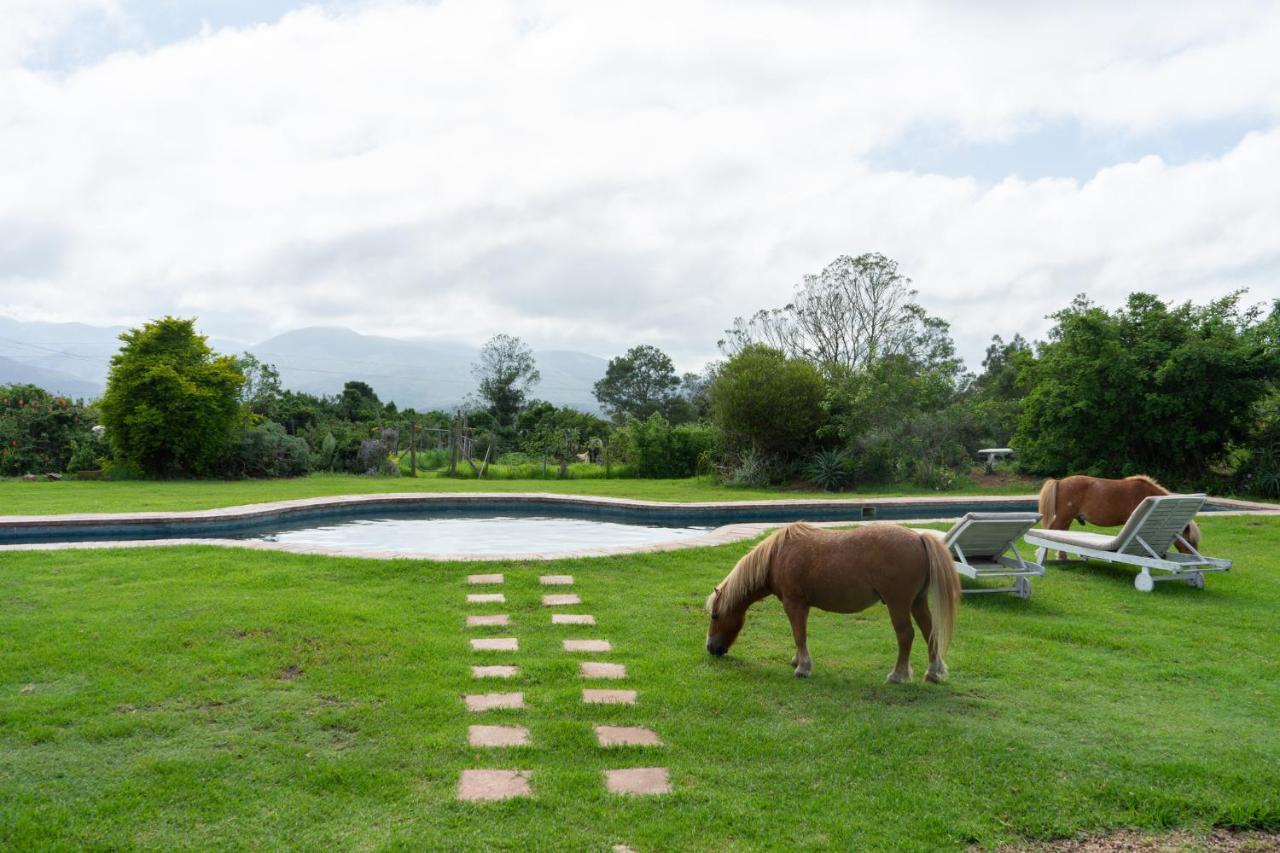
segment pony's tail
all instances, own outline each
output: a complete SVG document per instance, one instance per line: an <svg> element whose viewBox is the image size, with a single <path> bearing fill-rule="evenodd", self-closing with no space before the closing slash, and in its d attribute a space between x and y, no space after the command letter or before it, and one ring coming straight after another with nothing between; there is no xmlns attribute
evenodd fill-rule
<svg viewBox="0 0 1280 853"><path fill-rule="evenodd" d="M955 617L960 598L961 582L948 548L941 538L922 532L921 537L928 556L929 584L928 591L932 622L931 641L936 641L939 657L946 655L954 630Z"/></svg>
<svg viewBox="0 0 1280 853"><path fill-rule="evenodd" d="M1039 492L1039 501L1038 510L1041 517L1041 524L1046 528L1052 528L1053 523L1056 512L1056 497L1058 481L1054 479L1047 479Z"/></svg>

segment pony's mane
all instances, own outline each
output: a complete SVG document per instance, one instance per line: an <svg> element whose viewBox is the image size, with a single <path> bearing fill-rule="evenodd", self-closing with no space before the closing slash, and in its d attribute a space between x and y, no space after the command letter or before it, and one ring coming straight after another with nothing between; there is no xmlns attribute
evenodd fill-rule
<svg viewBox="0 0 1280 853"><path fill-rule="evenodd" d="M1143 481L1165 494L1169 494L1168 489L1163 486L1148 475L1135 475L1125 478L1129 480Z"/></svg>
<svg viewBox="0 0 1280 853"><path fill-rule="evenodd" d="M752 598L765 584L772 563L778 550L792 539L810 535L819 529L812 525L798 522L786 525L773 533L740 559L734 568L708 597L705 605L707 612L711 614L718 593L721 610L733 610Z"/></svg>

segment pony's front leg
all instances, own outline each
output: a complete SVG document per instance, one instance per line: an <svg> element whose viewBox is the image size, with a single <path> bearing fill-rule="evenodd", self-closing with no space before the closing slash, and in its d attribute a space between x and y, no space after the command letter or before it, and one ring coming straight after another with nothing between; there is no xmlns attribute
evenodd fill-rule
<svg viewBox="0 0 1280 853"><path fill-rule="evenodd" d="M790 662L796 668L794 673L796 677L809 677L812 667L812 661L807 649L807 621L809 610L809 605L801 602L784 600L784 609L790 621L797 652Z"/></svg>
<svg viewBox="0 0 1280 853"><path fill-rule="evenodd" d="M905 607L898 608L890 607L890 618L897 637L899 650L897 661L894 668L888 675L886 679L887 683L900 683L912 681L913 675L910 662L910 656L914 635L909 608Z"/></svg>

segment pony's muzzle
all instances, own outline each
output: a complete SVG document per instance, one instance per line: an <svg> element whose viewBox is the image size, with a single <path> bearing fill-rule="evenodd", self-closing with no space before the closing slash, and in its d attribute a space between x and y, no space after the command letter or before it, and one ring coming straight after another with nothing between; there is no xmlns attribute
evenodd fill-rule
<svg viewBox="0 0 1280 853"><path fill-rule="evenodd" d="M709 653L717 657L722 656L727 652L728 647L710 638L709 637L706 643L706 648Z"/></svg>

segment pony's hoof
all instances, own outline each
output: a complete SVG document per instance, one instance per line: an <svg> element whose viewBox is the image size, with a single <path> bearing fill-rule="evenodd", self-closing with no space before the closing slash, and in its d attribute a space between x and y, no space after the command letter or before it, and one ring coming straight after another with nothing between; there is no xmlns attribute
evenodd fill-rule
<svg viewBox="0 0 1280 853"><path fill-rule="evenodd" d="M810 670L797 668L794 673L795 677L800 678L806 678L810 677L811 672Z"/></svg>
<svg viewBox="0 0 1280 853"><path fill-rule="evenodd" d="M936 671L931 669L926 673L925 680L927 682L937 684L941 683L945 674L945 671Z"/></svg>
<svg viewBox="0 0 1280 853"><path fill-rule="evenodd" d="M895 670L890 672L886 678L886 683L894 684L905 683L911 681L912 675L910 671L904 674Z"/></svg>

